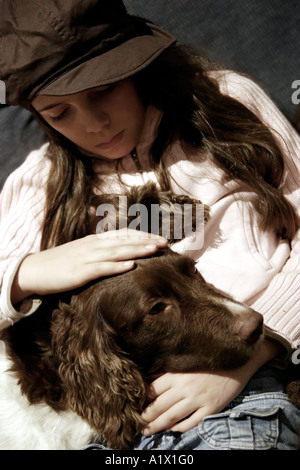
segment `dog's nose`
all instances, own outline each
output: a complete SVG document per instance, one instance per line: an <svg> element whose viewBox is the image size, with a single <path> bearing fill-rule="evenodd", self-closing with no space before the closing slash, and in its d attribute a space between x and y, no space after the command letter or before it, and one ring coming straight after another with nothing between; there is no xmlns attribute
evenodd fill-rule
<svg viewBox="0 0 300 470"><path fill-rule="evenodd" d="M238 324L237 333L240 338L249 346L255 343L259 338L262 333L263 327L263 316L257 312L249 308L240 318Z"/></svg>

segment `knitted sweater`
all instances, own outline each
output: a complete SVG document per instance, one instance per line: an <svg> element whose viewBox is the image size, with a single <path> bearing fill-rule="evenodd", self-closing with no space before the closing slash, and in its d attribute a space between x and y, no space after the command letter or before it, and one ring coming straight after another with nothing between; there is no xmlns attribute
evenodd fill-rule
<svg viewBox="0 0 300 470"><path fill-rule="evenodd" d="M209 159L201 158L199 163L189 162L179 144L175 144L164 157L164 163L169 172L172 190L176 193L187 194L209 205L211 213L204 232L193 237L188 237L172 246L175 251L188 254L195 259L197 267L206 280L220 290L238 300L247 303L262 314L269 331L288 347L298 348L300 341L300 237L298 231L291 244L278 238L271 229L265 232L260 231L257 219L249 203L250 192L247 186L233 181L225 184L221 183L222 171L214 166ZM1 194L0 207L0 330L32 313L36 309L35 301L24 302L19 311L12 306L10 300L11 283L22 259L28 254L39 250L46 195L45 191L50 165L45 155L48 143L38 150L31 152L23 164L8 177ZM222 92L237 99L248 107L266 123L273 132L283 152L285 164L283 192L300 213L300 137L261 88L249 79L235 73L223 71L214 73ZM120 188L119 176L128 185L138 185L157 178L149 165L149 150L162 114L151 106L147 111L145 126L137 149L138 163L129 155L123 158L119 175L115 174L115 162L93 159L94 170L108 192L118 192Z"/></svg>

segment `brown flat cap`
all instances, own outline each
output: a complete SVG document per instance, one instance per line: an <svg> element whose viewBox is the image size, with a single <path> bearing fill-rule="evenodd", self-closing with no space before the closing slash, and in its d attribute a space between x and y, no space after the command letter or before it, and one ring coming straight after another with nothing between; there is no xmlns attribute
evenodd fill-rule
<svg viewBox="0 0 300 470"><path fill-rule="evenodd" d="M39 94L48 95L65 95L79 92L91 88L116 82L129 77L149 65L154 59L175 42L174 36L143 19L128 15L121 0L1 0L0 5L0 79L4 81L6 88L6 104L29 106L32 99Z"/></svg>

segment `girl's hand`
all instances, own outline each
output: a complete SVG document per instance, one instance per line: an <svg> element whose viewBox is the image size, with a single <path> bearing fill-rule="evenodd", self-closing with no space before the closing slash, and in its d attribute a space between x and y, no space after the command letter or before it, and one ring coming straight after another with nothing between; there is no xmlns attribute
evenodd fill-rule
<svg viewBox="0 0 300 470"><path fill-rule="evenodd" d="M102 277L124 272L133 268L135 258L151 255L159 248L167 245L167 240L157 236L134 230L123 229L119 231L106 232L99 235L89 235L51 249L28 255L21 264L15 278L12 288L11 298L13 305L33 294L43 295L65 291L81 286L92 280Z"/></svg>
<svg viewBox="0 0 300 470"><path fill-rule="evenodd" d="M155 399L145 410L142 416L148 423L147 427L143 431L144 435L148 435L165 430L169 430L185 432L191 429L201 422L205 416L220 412L231 400L241 392L247 382L244 383L237 371L233 371L225 373L209 373L205 372L193 373L166 373L154 381L151 385L151 395Z"/></svg>
<svg viewBox="0 0 300 470"><path fill-rule="evenodd" d="M166 430L185 432L191 429L201 422L206 416L220 412L240 393L257 370L264 364L276 356L281 349L279 343L263 338L258 346L255 356L242 367L228 371L212 372L178 373L167 373L154 380L150 386L150 394L153 401L144 411L142 416L148 424L143 432L145 436Z"/></svg>

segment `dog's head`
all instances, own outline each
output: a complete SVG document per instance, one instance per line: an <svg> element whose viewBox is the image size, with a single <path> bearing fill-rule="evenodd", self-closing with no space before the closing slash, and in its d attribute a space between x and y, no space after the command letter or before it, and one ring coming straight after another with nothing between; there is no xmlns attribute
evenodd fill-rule
<svg viewBox="0 0 300 470"><path fill-rule="evenodd" d="M60 376L73 392L71 407L85 418L89 409L92 424L113 447L123 447L131 440L133 429L138 432L143 424L140 417L145 401L144 376L150 373L168 371L188 371L220 369L240 366L248 360L262 331L262 316L252 310L221 295L207 285L190 258L175 254L170 249L152 258L137 260L135 270L96 282L73 296L69 304L65 302L55 311L52 328L55 353L59 358ZM99 415L103 428L99 429ZM88 407L87 395L91 403Z"/></svg>
<svg viewBox="0 0 300 470"><path fill-rule="evenodd" d="M90 328L87 338L97 331L100 335L104 327L111 332L118 347L133 360L144 374L165 371L213 370L237 367L246 362L252 354L257 340L262 332L262 316L250 308L218 293L207 285L200 273L195 268L195 264L189 257L178 255L170 250L166 250L151 258L137 260L135 269L126 273L94 283L72 298L70 306L78 322L80 310L82 325L80 329L81 334ZM62 305L60 316L67 316Z"/></svg>
<svg viewBox="0 0 300 470"><path fill-rule="evenodd" d="M110 447L123 448L131 444L143 425L140 415L145 403L146 392L144 379L147 374L168 371L190 371L220 369L240 366L248 360L262 331L262 316L252 310L221 295L207 285L190 258L176 254L170 250L164 250L152 258L136 260L136 268L124 274L94 282L70 294L64 294L54 310L46 314L42 307L31 317L23 321L15 345L25 341L31 342L26 366L21 383L32 401L45 400L58 409L71 409L87 420L95 431L104 437ZM25 323L29 324L28 332L24 331ZM30 372L35 379L28 380ZM41 382L49 382L41 388Z"/></svg>

